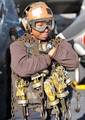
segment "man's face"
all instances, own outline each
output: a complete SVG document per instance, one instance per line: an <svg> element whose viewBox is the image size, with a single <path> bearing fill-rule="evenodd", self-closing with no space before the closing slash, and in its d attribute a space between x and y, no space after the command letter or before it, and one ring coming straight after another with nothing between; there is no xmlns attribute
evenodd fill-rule
<svg viewBox="0 0 85 120"><path fill-rule="evenodd" d="M50 28L49 30L48 24L50 27L50 20L48 23L44 21L37 21L36 24L36 28L38 28L39 29L40 27L40 30L43 30L41 31L39 31L33 28L32 29L31 33L32 33L34 37L40 40L44 40L43 41L47 40L47 39L49 35L52 30ZM47 26L47 27L46 28L46 26Z"/></svg>

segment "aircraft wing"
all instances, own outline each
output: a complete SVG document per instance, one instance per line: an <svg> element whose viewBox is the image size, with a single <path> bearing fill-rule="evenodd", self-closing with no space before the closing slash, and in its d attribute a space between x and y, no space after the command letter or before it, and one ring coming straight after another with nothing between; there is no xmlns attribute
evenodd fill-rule
<svg viewBox="0 0 85 120"><path fill-rule="evenodd" d="M85 10L84 8L82 12L82 10L80 11L80 15L76 18L72 24L68 26L65 30L61 32L58 36L61 36L63 38L67 38L68 41L69 39L69 41L73 39L74 41L74 48L78 54L82 56L85 55ZM82 5L85 4L85 0L84 0Z"/></svg>
<svg viewBox="0 0 85 120"><path fill-rule="evenodd" d="M82 33L85 29L85 13L80 15L79 15L70 26L69 26L61 33L65 36L64 37L68 39L68 40L73 39Z"/></svg>

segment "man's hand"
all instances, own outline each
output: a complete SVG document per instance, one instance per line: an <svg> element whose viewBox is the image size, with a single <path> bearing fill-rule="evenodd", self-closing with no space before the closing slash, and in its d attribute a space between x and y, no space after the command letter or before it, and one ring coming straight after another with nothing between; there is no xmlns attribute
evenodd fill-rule
<svg viewBox="0 0 85 120"><path fill-rule="evenodd" d="M54 46L48 53L48 54L52 59L53 54L55 53L56 49Z"/></svg>

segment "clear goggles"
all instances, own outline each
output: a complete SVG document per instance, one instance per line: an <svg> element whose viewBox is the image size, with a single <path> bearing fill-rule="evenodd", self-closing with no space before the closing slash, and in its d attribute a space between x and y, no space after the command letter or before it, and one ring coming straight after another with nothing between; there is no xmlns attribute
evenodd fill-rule
<svg viewBox="0 0 85 120"><path fill-rule="evenodd" d="M51 19L38 19L29 21L30 26L34 29L40 32L42 32L46 29L53 30L54 28L54 18L49 18Z"/></svg>

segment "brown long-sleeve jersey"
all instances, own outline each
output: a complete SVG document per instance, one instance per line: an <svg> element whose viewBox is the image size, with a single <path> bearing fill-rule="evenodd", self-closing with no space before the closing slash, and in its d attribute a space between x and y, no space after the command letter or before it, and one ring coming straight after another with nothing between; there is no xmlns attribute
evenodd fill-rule
<svg viewBox="0 0 85 120"><path fill-rule="evenodd" d="M25 45L23 44L23 40L19 41L16 41L10 45L11 59L11 68L13 72L22 77L27 77L36 73L43 70L49 68L47 67L51 65L51 60L52 60L49 56L48 54L44 54L32 55L29 56L27 53L27 51ZM71 44L67 42L64 39L59 45L56 50L56 51L53 56L53 60L54 59L58 62L64 66L68 69L72 69L71 70L76 68L77 66L78 68L78 57L77 55L71 46Z"/></svg>

